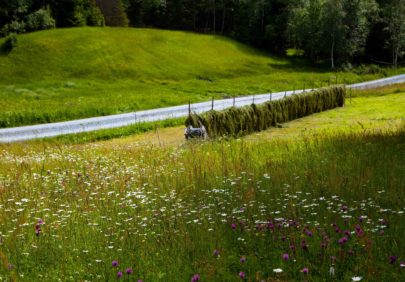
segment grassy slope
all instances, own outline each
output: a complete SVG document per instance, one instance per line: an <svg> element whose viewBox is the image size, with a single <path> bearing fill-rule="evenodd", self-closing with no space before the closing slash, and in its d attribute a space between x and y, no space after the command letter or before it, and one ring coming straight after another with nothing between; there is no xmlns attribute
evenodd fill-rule
<svg viewBox="0 0 405 282"><path fill-rule="evenodd" d="M2 264L13 267L0 267L0 276L22 281L85 280L114 280L119 269L134 268L133 280L140 278L146 281L190 281L193 274L199 273L203 281L239 281L238 272L243 271L249 281L330 281L329 270L334 264L336 281L351 281L352 276L362 276L364 281L403 281L405 274L397 262L390 264L389 257L393 255L404 261L404 200L402 194L405 183L404 166L404 131L397 131L405 114L403 104L405 93L393 93L389 91L381 96L375 92L356 98L344 108L321 113L286 124L285 128L271 130L239 140L226 140L202 143L174 144L168 148L144 144L151 134L84 145L70 145L35 143L0 145L0 252ZM300 222L297 228L270 229L254 222L269 221L275 218L286 218ZM343 230L353 231L358 223L365 233L358 236L354 233L343 247L337 241L344 236ZM39 217L45 221L38 238L34 233L34 225ZM173 131L161 131L161 139L173 138ZM360 119L365 124L377 131L355 126ZM309 243L308 252L301 249L302 239ZM325 129L332 124L341 124L338 130ZM111 260L119 260L119 268L111 267ZM305 267L310 268L307 277L299 271ZM282 261L283 253L289 253L290 261ZM332 223L342 229L342 233L335 233ZM282 268L284 273L274 274L274 268ZM216 248L221 255L217 258L212 254ZM367 216L361 224L358 220L359 216ZM296 245L296 253L290 249L290 244ZM239 263L242 256L247 258L246 263ZM327 247L320 249L326 237ZM312 236L306 235L305 228L311 231ZM284 131L286 137L276 139ZM232 222L236 224L236 230L231 229ZM332 265L331 256L335 256L336 260ZM314 130L308 135L306 129Z"/></svg>
<svg viewBox="0 0 405 282"><path fill-rule="evenodd" d="M301 88L305 82L307 86L334 78L336 74L308 67L298 62L272 57L231 40L220 36L202 35L182 32L145 29L97 28L78 28L76 29L60 29L27 34L18 36L18 45L10 54L0 54L0 127L47 122L131 111L185 103L206 100L213 96L222 97L287 89ZM337 73L340 82L344 79L351 82L375 78L379 75L367 75L361 76L350 73ZM395 72L388 70L390 74Z"/></svg>

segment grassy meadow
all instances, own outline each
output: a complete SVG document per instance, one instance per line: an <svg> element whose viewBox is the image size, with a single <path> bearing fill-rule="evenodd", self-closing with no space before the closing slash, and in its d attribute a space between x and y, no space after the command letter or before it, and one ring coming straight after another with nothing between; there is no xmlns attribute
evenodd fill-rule
<svg viewBox="0 0 405 282"><path fill-rule="evenodd" d="M277 281L405 281L405 245L404 241L405 135L404 116L405 89L404 85L358 93L344 107L316 114L284 124L282 128L275 128L238 139L226 138L204 142L184 142L181 128L162 128L158 138L156 132L92 143L71 144L71 138L0 145L0 281L116 281Z"/></svg>
<svg viewBox="0 0 405 282"><path fill-rule="evenodd" d="M372 79L399 73L404 70L362 68L347 72L332 72L325 68L308 66L303 60L275 57L221 36L203 35L184 32L147 29L109 28L84 28L59 29L30 33L17 36L17 45L10 53L0 53L0 127L5 127L52 122L132 111L208 100L212 97L219 98L297 88L325 85L329 80L349 83ZM0 39L0 46L4 40Z"/></svg>

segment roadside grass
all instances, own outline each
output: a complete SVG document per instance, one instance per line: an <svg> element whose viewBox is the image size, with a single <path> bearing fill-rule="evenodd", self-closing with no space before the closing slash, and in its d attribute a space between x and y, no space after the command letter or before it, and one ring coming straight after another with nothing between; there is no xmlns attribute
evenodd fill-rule
<svg viewBox="0 0 405 282"><path fill-rule="evenodd" d="M220 36L194 34L185 32L124 28L87 28L58 29L19 35L16 48L8 54L0 54L0 127L9 127L22 125L44 123L133 111L209 100L212 97L217 98L302 88L305 84L307 88L325 85L330 81L350 83L373 79L403 72L404 69L383 69L377 73L360 72L355 69L351 72L333 72L321 67L310 67L302 60L281 58L270 55Z"/></svg>
<svg viewBox="0 0 405 282"><path fill-rule="evenodd" d="M171 146L159 146L136 139L143 135L86 144L34 143L0 144L0 279L25 281L51 281L116 280L118 271L123 271L124 280L165 281L189 281L197 273L203 281L349 281L357 275L365 281L404 281L405 275L403 264L405 260L404 224L405 202L402 191L405 187L405 130L402 105L403 92L381 96L358 97L344 108L321 113L286 124L305 122L309 128L301 133L299 124L288 137L277 138L271 130L239 139L224 139L206 142L189 142ZM370 127L352 126L361 118L370 120ZM339 128L329 128L330 124L340 124ZM378 119L378 126L371 126L374 119ZM287 131L294 127L287 127L276 130ZM125 274L128 268L133 270L133 274ZM118 266L111 266L117 260Z"/></svg>
<svg viewBox="0 0 405 282"><path fill-rule="evenodd" d="M259 133L255 133L247 137L248 139L257 138L271 138L275 137L288 138L310 131L343 129L344 130L372 129L377 128L395 126L401 123L405 116L405 108L401 105L405 105L405 84L397 84L376 89L360 90L352 91L352 100L347 96L345 107L315 114L292 121L283 124L281 128L273 127L268 130ZM115 139L113 142L125 143L125 142L146 143L151 143L165 146L178 145L184 142L184 119L179 118L153 123L136 124L126 127L102 130L92 132L59 136L60 137L47 138L30 141L28 142L32 144L42 143L79 144L104 140Z"/></svg>
<svg viewBox="0 0 405 282"><path fill-rule="evenodd" d="M94 131L75 134L70 134L47 138L38 139L30 142L35 143L43 143L43 142L59 144L80 144L105 140L120 138L132 135L138 135L146 132L155 131L157 135L160 129L165 128L178 126L185 123L183 118L177 118L175 119L170 119L154 122L150 122L140 123L122 127L110 129L106 129Z"/></svg>

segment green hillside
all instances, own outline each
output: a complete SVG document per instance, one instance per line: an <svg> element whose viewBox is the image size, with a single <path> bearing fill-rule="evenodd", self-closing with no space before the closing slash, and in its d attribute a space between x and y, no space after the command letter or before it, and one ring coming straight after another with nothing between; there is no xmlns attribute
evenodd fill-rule
<svg viewBox="0 0 405 282"><path fill-rule="evenodd" d="M350 73L329 73L310 68L289 60L273 57L221 36L199 35L191 33L148 29L108 28L77 28L73 29L62 29L19 35L17 45L10 53L0 53L0 127L4 127L64 120L125 112L142 109L159 107L206 100L213 96L219 98L230 96L303 87L304 82L309 85L332 79L337 75L339 80L358 81L377 77L383 74L361 75ZM5 41L1 38L0 45Z"/></svg>

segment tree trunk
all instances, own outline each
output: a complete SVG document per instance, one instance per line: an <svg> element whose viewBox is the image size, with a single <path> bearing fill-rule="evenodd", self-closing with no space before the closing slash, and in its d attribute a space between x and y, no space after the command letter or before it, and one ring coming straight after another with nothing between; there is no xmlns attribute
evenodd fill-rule
<svg viewBox="0 0 405 282"><path fill-rule="evenodd" d="M193 30L196 31L196 14L197 12L195 0L193 0Z"/></svg>
<svg viewBox="0 0 405 282"><path fill-rule="evenodd" d="M400 47L398 43L396 47L394 50L393 58L393 62L394 68L397 68L398 64L398 56Z"/></svg>
<svg viewBox="0 0 405 282"><path fill-rule="evenodd" d="M215 35L216 32L216 1L214 0L213 3L213 31Z"/></svg>
<svg viewBox="0 0 405 282"><path fill-rule="evenodd" d="M335 68L334 59L334 53L335 39L333 34L332 37L332 42L330 56L331 54L331 68L333 69Z"/></svg>
<svg viewBox="0 0 405 282"><path fill-rule="evenodd" d="M264 33L264 19L265 15L264 4L262 1L262 8L261 23L261 31L263 35Z"/></svg>
<svg viewBox="0 0 405 282"><path fill-rule="evenodd" d="M225 0L222 0L222 5L223 9L222 18L221 30L221 34L225 33L224 32L225 26L226 10Z"/></svg>

